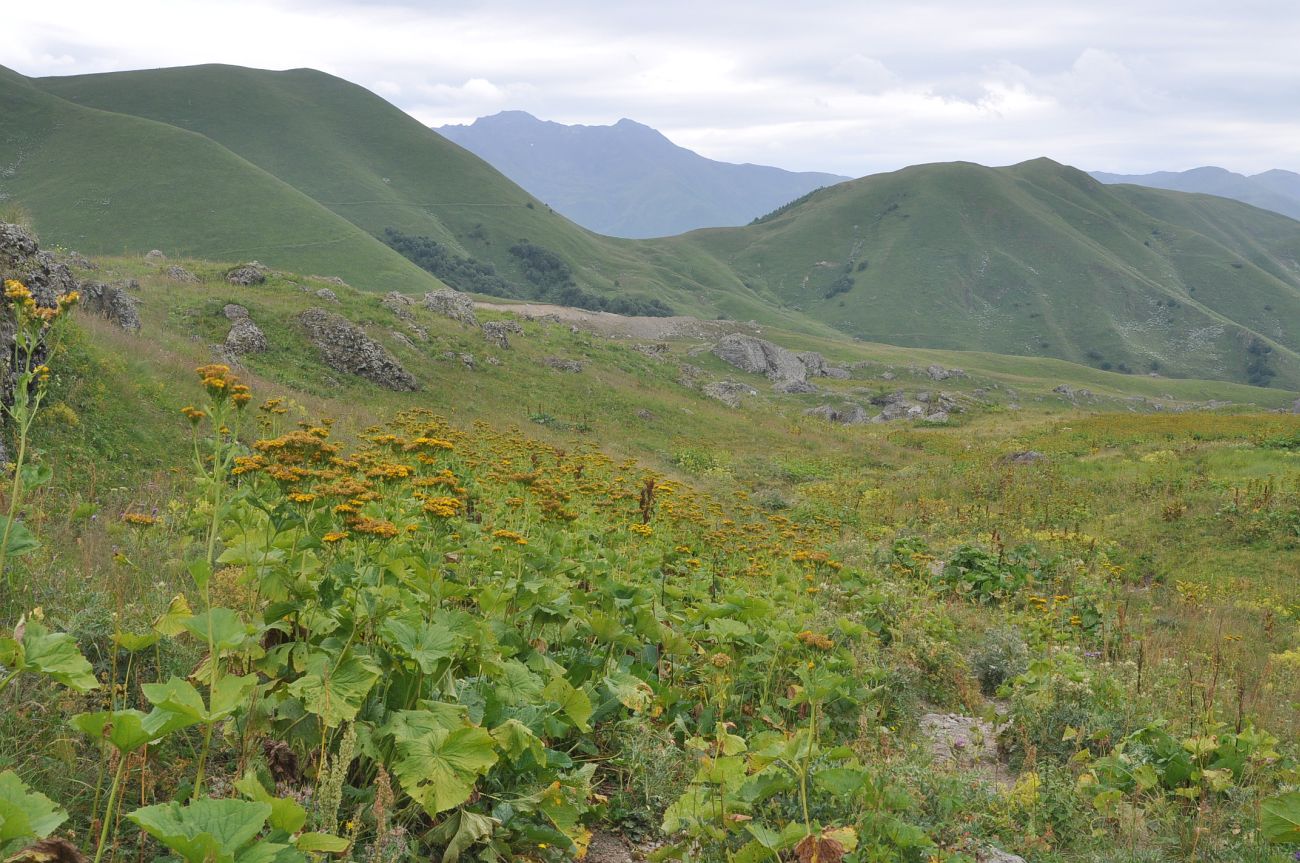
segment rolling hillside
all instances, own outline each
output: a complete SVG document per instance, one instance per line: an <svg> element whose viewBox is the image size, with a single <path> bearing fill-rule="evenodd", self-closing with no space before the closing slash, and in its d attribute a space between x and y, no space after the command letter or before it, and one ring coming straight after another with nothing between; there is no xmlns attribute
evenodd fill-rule
<svg viewBox="0 0 1300 863"><path fill-rule="evenodd" d="M36 89L23 77L4 69L0 81L0 198L14 201L29 211L46 236L89 253L141 252L158 247L173 255L199 255L221 259L258 258L272 265L337 275L385 289L418 289L438 282L377 241L289 185L205 137L164 124L75 105Z"/></svg>
<svg viewBox="0 0 1300 863"><path fill-rule="evenodd" d="M918 166L825 189L750 228L694 232L679 242L705 248L729 263L753 289L767 292L775 301L863 339L900 344L1058 357L1102 368L1221 379L1296 382L1300 365L1300 224L1232 201L1138 188L1104 186L1080 171L1041 159L998 170L965 163Z"/></svg>
<svg viewBox="0 0 1300 863"><path fill-rule="evenodd" d="M572 220L599 233L622 237L645 238L672 235L703 227L739 226L817 188L832 185L850 178L825 173L788 171L768 166L727 163L708 159L676 144L654 129L625 118L610 126L567 125L541 120L523 111L504 111L469 124L438 127L438 132L475 153Z"/></svg>
<svg viewBox="0 0 1300 863"><path fill-rule="evenodd" d="M206 259L256 258L288 269L342 276L363 289L417 292L439 283L377 239L389 227L439 243L449 254L474 261L527 290L533 263L512 251L522 240L552 256L576 289L602 297L658 301L678 313L756 321L824 338L841 334L888 344L1061 358L1100 369L1297 387L1300 370L1300 223L1226 199L1099 183L1082 172L1044 159L997 170L966 163L919 166L829 187L793 202L755 224L637 242L588 233L520 189L490 166L363 88L313 70L269 72L221 65L28 81L13 72L0 76L6 126L0 132L0 190L30 211L47 240L93 252L141 253L151 248Z"/></svg>

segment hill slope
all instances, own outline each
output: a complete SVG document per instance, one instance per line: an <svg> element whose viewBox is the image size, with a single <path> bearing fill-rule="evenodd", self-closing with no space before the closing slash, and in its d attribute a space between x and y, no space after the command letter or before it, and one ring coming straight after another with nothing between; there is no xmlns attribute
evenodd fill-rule
<svg viewBox="0 0 1300 863"><path fill-rule="evenodd" d="M511 179L581 225L602 234L639 238L666 236L704 227L742 225L814 189L849 179L838 175L812 172L797 173L766 166L727 163L708 159L677 145L656 130L626 118L611 126L566 125L539 119L523 111L505 111L467 125L449 125L437 128L441 134L479 155Z"/></svg>
<svg viewBox="0 0 1300 863"><path fill-rule="evenodd" d="M0 199L12 199L28 209L46 235L90 253L163 249L170 253L233 259L255 257L276 266L334 274L382 289L433 287L438 282L387 247L289 185L206 138L169 125L75 105L37 89L21 76L6 70L0 77Z"/></svg>
<svg viewBox="0 0 1300 863"><path fill-rule="evenodd" d="M861 338L898 344L1053 356L1103 367L1235 380L1295 382L1300 370L1300 223L1227 200L1128 187L1105 187L1082 172L1042 159L998 170L965 163L918 166L847 183L820 192L753 227L690 233L678 242L706 248L730 264L753 289L768 292L772 299Z"/></svg>
<svg viewBox="0 0 1300 863"><path fill-rule="evenodd" d="M1095 179L1108 184L1129 184L1176 191L1209 194L1233 199L1300 220L1300 174L1277 169L1250 176L1234 173L1218 167L1201 167L1181 172L1158 172L1141 175L1124 175L1101 172L1090 172Z"/></svg>

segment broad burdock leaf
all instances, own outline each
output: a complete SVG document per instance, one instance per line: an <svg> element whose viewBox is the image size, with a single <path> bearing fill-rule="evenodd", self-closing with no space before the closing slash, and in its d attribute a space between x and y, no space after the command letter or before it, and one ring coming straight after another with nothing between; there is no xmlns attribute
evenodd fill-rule
<svg viewBox="0 0 1300 863"><path fill-rule="evenodd" d="M107 742L123 754L131 752L166 735L169 731L163 723L166 718L160 717L152 720L139 710L126 709L77 714L70 719L70 724L94 740Z"/></svg>
<svg viewBox="0 0 1300 863"><path fill-rule="evenodd" d="M482 727L466 727L451 731L435 728L416 737L398 743L393 769L404 791L432 816L455 807L468 800L479 777L485 774L498 760L492 736Z"/></svg>
<svg viewBox="0 0 1300 863"><path fill-rule="evenodd" d="M150 714L150 722L156 727L165 728L170 732L199 722L212 723L230 716L246 703L247 698L257 684L257 676L223 675L210 690L210 705L206 706L198 690L188 681L175 677L162 684L143 684L141 689L147 699L155 705L155 711Z"/></svg>
<svg viewBox="0 0 1300 863"><path fill-rule="evenodd" d="M174 637L185 631L185 622L193 616L193 612L186 598L182 595L177 595L172 598L167 609L154 622L153 629L162 636Z"/></svg>
<svg viewBox="0 0 1300 863"><path fill-rule="evenodd" d="M1300 790L1265 800L1261 806L1261 826L1264 837L1267 841L1277 844L1300 844Z"/></svg>
<svg viewBox="0 0 1300 863"><path fill-rule="evenodd" d="M296 834L306 823L307 811L293 799L275 797L267 791L255 774L250 772L233 784L235 789L251 801L271 805L272 811L268 817L270 826L290 834Z"/></svg>
<svg viewBox="0 0 1300 863"><path fill-rule="evenodd" d="M21 622L15 634L21 633L21 640L5 639L0 644L0 662L23 672L43 674L66 686L79 692L86 692L99 687L91 666L81 653L73 637L66 633L52 633L38 621Z"/></svg>
<svg viewBox="0 0 1300 863"><path fill-rule="evenodd" d="M18 557L28 554L41 546L40 541L19 521L15 518L11 523L7 515L0 515L0 535L4 532L5 526L9 524L8 544L4 552L7 557Z"/></svg>
<svg viewBox="0 0 1300 863"><path fill-rule="evenodd" d="M572 722L579 731L586 732L590 730L588 723L594 711L590 699L584 691L575 687L562 677L556 677L541 691L544 698L559 705L561 710Z"/></svg>
<svg viewBox="0 0 1300 863"><path fill-rule="evenodd" d="M389 620L384 623L380 629L382 635L418 666L421 672L427 675L434 673L438 664L454 656L460 643L456 635L446 628L435 624L413 623L401 620Z"/></svg>
<svg viewBox="0 0 1300 863"><path fill-rule="evenodd" d="M188 863L246 863L264 859L267 851L273 856L287 846L261 842L260 853L241 853L258 835L272 813L270 804L233 799L200 798L183 807L176 801L142 808L126 817Z"/></svg>
<svg viewBox="0 0 1300 863"><path fill-rule="evenodd" d="M624 705L635 712L639 712L649 706L652 698L653 692L647 683L628 673L619 671L605 676L604 682L611 695Z"/></svg>
<svg viewBox="0 0 1300 863"><path fill-rule="evenodd" d="M6 846L46 837L59 827L68 817L65 811L44 795L31 789L11 770L0 772L0 854L11 850Z"/></svg>
<svg viewBox="0 0 1300 863"><path fill-rule="evenodd" d="M355 718L369 692L380 675L380 671L367 659L349 654L335 665L327 653L314 653L307 660L308 673L288 686L288 691L303 702L305 708L322 719L326 727L334 727Z"/></svg>
<svg viewBox="0 0 1300 863"><path fill-rule="evenodd" d="M225 608L214 608L181 621L181 625L198 639L201 644L211 644L214 651L218 655L241 646L249 635L250 628L235 611Z"/></svg>

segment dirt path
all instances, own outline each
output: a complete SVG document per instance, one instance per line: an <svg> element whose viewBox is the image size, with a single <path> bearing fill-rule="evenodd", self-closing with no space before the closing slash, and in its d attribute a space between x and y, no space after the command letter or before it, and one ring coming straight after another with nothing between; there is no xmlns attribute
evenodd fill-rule
<svg viewBox="0 0 1300 863"><path fill-rule="evenodd" d="M542 303L498 303L475 301L475 308L484 311L501 311L515 313L528 319L570 324L579 328L610 337L655 340L678 338L712 339L731 332L757 333L760 329L757 324L715 320L704 320L689 316L654 317L646 316L628 316Z"/></svg>

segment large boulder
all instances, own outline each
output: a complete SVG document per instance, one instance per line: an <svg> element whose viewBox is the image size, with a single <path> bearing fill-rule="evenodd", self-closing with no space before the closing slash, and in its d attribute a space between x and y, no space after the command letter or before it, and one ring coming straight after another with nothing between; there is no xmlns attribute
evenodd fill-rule
<svg viewBox="0 0 1300 863"><path fill-rule="evenodd" d="M506 349L510 347L508 336L510 334L522 335L524 331L521 325L515 321L506 320L484 322L481 327L485 340L499 348Z"/></svg>
<svg viewBox="0 0 1300 863"><path fill-rule="evenodd" d="M0 279L15 279L23 283L31 292L38 305L52 308L57 302L58 298L69 292L77 289L78 283L66 265L57 261L53 255L40 249L36 237L22 226L0 223Z"/></svg>
<svg viewBox="0 0 1300 863"><path fill-rule="evenodd" d="M369 338L364 331L342 316L320 308L311 308L300 314L298 320L326 363L334 370L361 377L383 388L400 391L412 391L418 389L418 383L383 346Z"/></svg>
<svg viewBox="0 0 1300 863"><path fill-rule="evenodd" d="M83 284L81 288L83 308L114 323L127 332L138 333L142 327L138 311L138 301L127 293L127 287L138 287L138 283L133 281L125 285L91 282Z"/></svg>
<svg viewBox="0 0 1300 863"><path fill-rule="evenodd" d="M469 295L450 289L425 293L422 304L429 310L468 326L478 326L478 320L475 313L473 300Z"/></svg>
<svg viewBox="0 0 1300 863"><path fill-rule="evenodd" d="M164 274L169 280L184 284L197 284L200 280L192 273L180 265L171 265L166 269Z"/></svg>
<svg viewBox="0 0 1300 863"><path fill-rule="evenodd" d="M712 351L715 356L739 370L753 374L762 374L774 383L774 387L778 392L805 393L817 391L807 380L812 377L848 378L848 371L828 365L824 357L816 352L794 352L766 340L733 332L725 336L714 345Z"/></svg>
<svg viewBox="0 0 1300 863"><path fill-rule="evenodd" d="M268 340L263 332L251 318L247 308L236 304L227 304L223 309L223 314L231 323L231 327L224 341L224 351L236 357L267 351L269 347Z"/></svg>
<svg viewBox="0 0 1300 863"><path fill-rule="evenodd" d="M230 284L245 287L265 283L268 271L265 266L256 261L252 261L234 268L227 273L226 278Z"/></svg>
<svg viewBox="0 0 1300 863"><path fill-rule="evenodd" d="M702 391L705 395L720 401L729 407L736 408L740 407L742 396L757 396L757 392L746 384L730 381L719 381L705 385Z"/></svg>
<svg viewBox="0 0 1300 863"><path fill-rule="evenodd" d="M818 418L830 422L848 425L861 425L870 421L870 415L861 405L849 405L837 408L829 404L824 404L804 411L804 415Z"/></svg>

